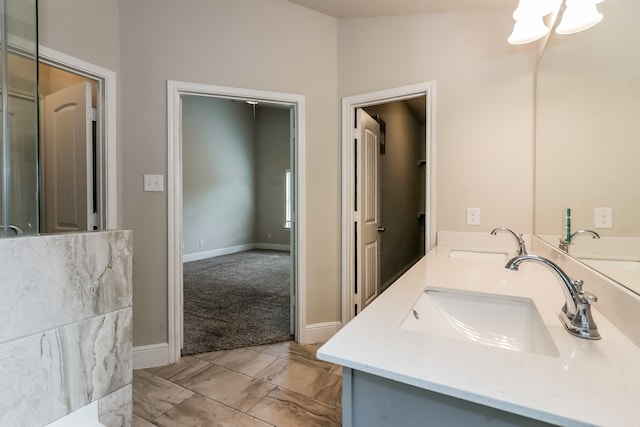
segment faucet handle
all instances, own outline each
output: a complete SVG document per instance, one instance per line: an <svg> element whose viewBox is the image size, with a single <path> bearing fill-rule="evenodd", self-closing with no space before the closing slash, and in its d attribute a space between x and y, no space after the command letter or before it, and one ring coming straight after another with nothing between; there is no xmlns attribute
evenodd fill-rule
<svg viewBox="0 0 640 427"><path fill-rule="evenodd" d="M580 279L576 279L572 281L572 283L576 291L580 293L581 291L582 293L582 289L584 282L584 281Z"/></svg>
<svg viewBox="0 0 640 427"><path fill-rule="evenodd" d="M582 301L575 301L580 302L588 304L594 303L598 301L598 299L596 295L590 292L583 291L583 286L584 282L580 279L576 279L572 281L572 283L577 293L576 297Z"/></svg>
<svg viewBox="0 0 640 427"><path fill-rule="evenodd" d="M594 303L598 301L598 297L594 294L589 292L584 292L582 293L585 299L589 304Z"/></svg>

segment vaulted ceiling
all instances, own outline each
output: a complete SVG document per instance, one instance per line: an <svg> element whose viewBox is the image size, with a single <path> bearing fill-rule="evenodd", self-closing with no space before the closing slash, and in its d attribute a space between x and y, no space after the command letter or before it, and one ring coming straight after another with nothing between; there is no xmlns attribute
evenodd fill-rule
<svg viewBox="0 0 640 427"><path fill-rule="evenodd" d="M417 14L438 13L472 11L494 9L507 9L514 10L518 4L518 0L288 0L335 18L349 18Z"/></svg>

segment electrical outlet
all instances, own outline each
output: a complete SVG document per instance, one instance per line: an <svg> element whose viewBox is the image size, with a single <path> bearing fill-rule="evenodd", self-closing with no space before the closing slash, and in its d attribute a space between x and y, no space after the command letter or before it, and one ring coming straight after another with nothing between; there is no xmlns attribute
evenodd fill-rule
<svg viewBox="0 0 640 427"><path fill-rule="evenodd" d="M612 207L595 207L595 228L613 228Z"/></svg>
<svg viewBox="0 0 640 427"><path fill-rule="evenodd" d="M204 245L204 241L205 240L201 239L199 241L199 246L203 247Z"/></svg>
<svg viewBox="0 0 640 427"><path fill-rule="evenodd" d="M476 207L469 207L471 208L467 208L467 225L473 225L475 226L480 225L480 208Z"/></svg>

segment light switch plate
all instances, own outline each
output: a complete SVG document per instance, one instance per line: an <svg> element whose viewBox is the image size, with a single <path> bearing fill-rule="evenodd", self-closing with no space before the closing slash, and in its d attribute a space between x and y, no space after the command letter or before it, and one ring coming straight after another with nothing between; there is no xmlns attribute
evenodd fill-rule
<svg viewBox="0 0 640 427"><path fill-rule="evenodd" d="M164 190L163 179L163 175L148 174L144 174L144 192L161 192Z"/></svg>

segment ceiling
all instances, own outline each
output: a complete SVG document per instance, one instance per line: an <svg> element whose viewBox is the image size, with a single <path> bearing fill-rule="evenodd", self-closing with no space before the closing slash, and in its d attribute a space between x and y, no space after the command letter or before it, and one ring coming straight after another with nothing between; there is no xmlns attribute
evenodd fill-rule
<svg viewBox="0 0 640 427"><path fill-rule="evenodd" d="M518 4L518 0L288 0L290 1L336 18L350 18L384 16L437 13L472 11L495 9L507 9L514 10Z"/></svg>
<svg viewBox="0 0 640 427"><path fill-rule="evenodd" d="M438 13L449 13L469 11L492 10L496 9L505 10L514 10L518 5L518 0L287 0L329 16L342 19L353 18ZM415 116L424 119L426 111L424 97L405 101L406 105Z"/></svg>

